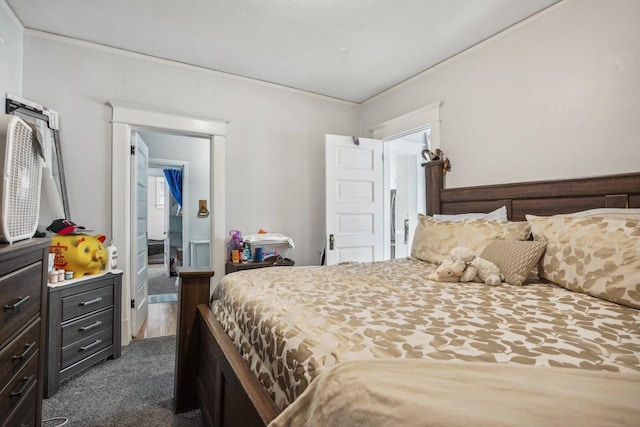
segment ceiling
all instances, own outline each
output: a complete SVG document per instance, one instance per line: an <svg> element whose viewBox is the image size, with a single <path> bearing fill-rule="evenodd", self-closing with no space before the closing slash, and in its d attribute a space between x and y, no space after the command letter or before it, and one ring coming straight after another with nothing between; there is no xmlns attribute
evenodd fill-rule
<svg viewBox="0 0 640 427"><path fill-rule="evenodd" d="M517 23L558 2L558 0L238 0L55 0L5 0L25 28L64 36L272 83L344 100L360 103Z"/></svg>

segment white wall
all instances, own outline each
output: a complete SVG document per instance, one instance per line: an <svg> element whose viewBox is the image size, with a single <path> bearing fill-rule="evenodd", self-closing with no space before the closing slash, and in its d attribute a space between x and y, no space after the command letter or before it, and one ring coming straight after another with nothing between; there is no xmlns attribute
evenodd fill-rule
<svg viewBox="0 0 640 427"><path fill-rule="evenodd" d="M147 238L151 240L164 240L164 204L157 204L156 186L158 181L158 176L154 176L148 175L147 207ZM164 180L161 185L164 187Z"/></svg>
<svg viewBox="0 0 640 427"><path fill-rule="evenodd" d="M22 66L23 44L23 28L4 0L0 0L0 98L2 102L1 112L4 113L4 101L6 93L22 96Z"/></svg>
<svg viewBox="0 0 640 427"><path fill-rule="evenodd" d="M289 235L296 241L296 249L291 253L298 264L317 264L324 240L324 134L356 135L358 127L358 106L257 82L77 42L26 30L24 45L24 97L60 112L62 146L73 220L109 235L111 231L111 155L110 108L103 103L108 101L140 105L153 109L228 121L226 139L226 205L209 210L215 215L216 209L226 209L226 230L239 229L246 233L256 232L260 228Z"/></svg>
<svg viewBox="0 0 640 427"><path fill-rule="evenodd" d="M640 171L640 2L636 0L569 0L476 47L369 101L362 107L361 132L365 136L373 126L435 102L441 102L441 147L452 162L452 171L446 175L446 187L453 187L504 182L576 177Z"/></svg>

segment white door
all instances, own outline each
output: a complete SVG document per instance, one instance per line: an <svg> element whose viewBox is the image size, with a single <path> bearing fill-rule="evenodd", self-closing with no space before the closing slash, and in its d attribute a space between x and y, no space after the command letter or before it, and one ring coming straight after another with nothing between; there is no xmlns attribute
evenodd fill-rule
<svg viewBox="0 0 640 427"><path fill-rule="evenodd" d="M134 185L131 202L133 213L131 244L133 257L131 284L132 306L132 336L137 335L147 318L148 312L148 304L147 245L147 229L148 181L147 177L148 163L148 148L138 134L134 132L132 138L134 161L131 162L133 169L132 173Z"/></svg>
<svg viewBox="0 0 640 427"><path fill-rule="evenodd" d="M326 256L326 264L330 265L346 261L368 262L382 260L384 256L383 209L383 161L382 157L383 147L381 140L332 135L326 135Z"/></svg>

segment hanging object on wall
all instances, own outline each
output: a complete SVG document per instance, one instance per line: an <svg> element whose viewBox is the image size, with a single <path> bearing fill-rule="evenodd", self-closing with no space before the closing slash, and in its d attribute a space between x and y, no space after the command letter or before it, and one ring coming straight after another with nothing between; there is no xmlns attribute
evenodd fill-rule
<svg viewBox="0 0 640 427"><path fill-rule="evenodd" d="M197 216L200 217L205 217L209 216L209 212L207 208L207 201L205 200L199 200L199 206Z"/></svg>

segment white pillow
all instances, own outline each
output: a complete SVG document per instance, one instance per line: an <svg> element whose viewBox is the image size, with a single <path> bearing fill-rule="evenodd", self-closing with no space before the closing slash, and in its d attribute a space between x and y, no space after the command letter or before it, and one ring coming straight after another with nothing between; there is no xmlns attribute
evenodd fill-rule
<svg viewBox="0 0 640 427"><path fill-rule="evenodd" d="M474 213L456 214L450 215L438 214L434 214L432 217L437 220L444 220L454 222L456 222L465 220L482 219L500 221L508 221L506 205L488 213Z"/></svg>

